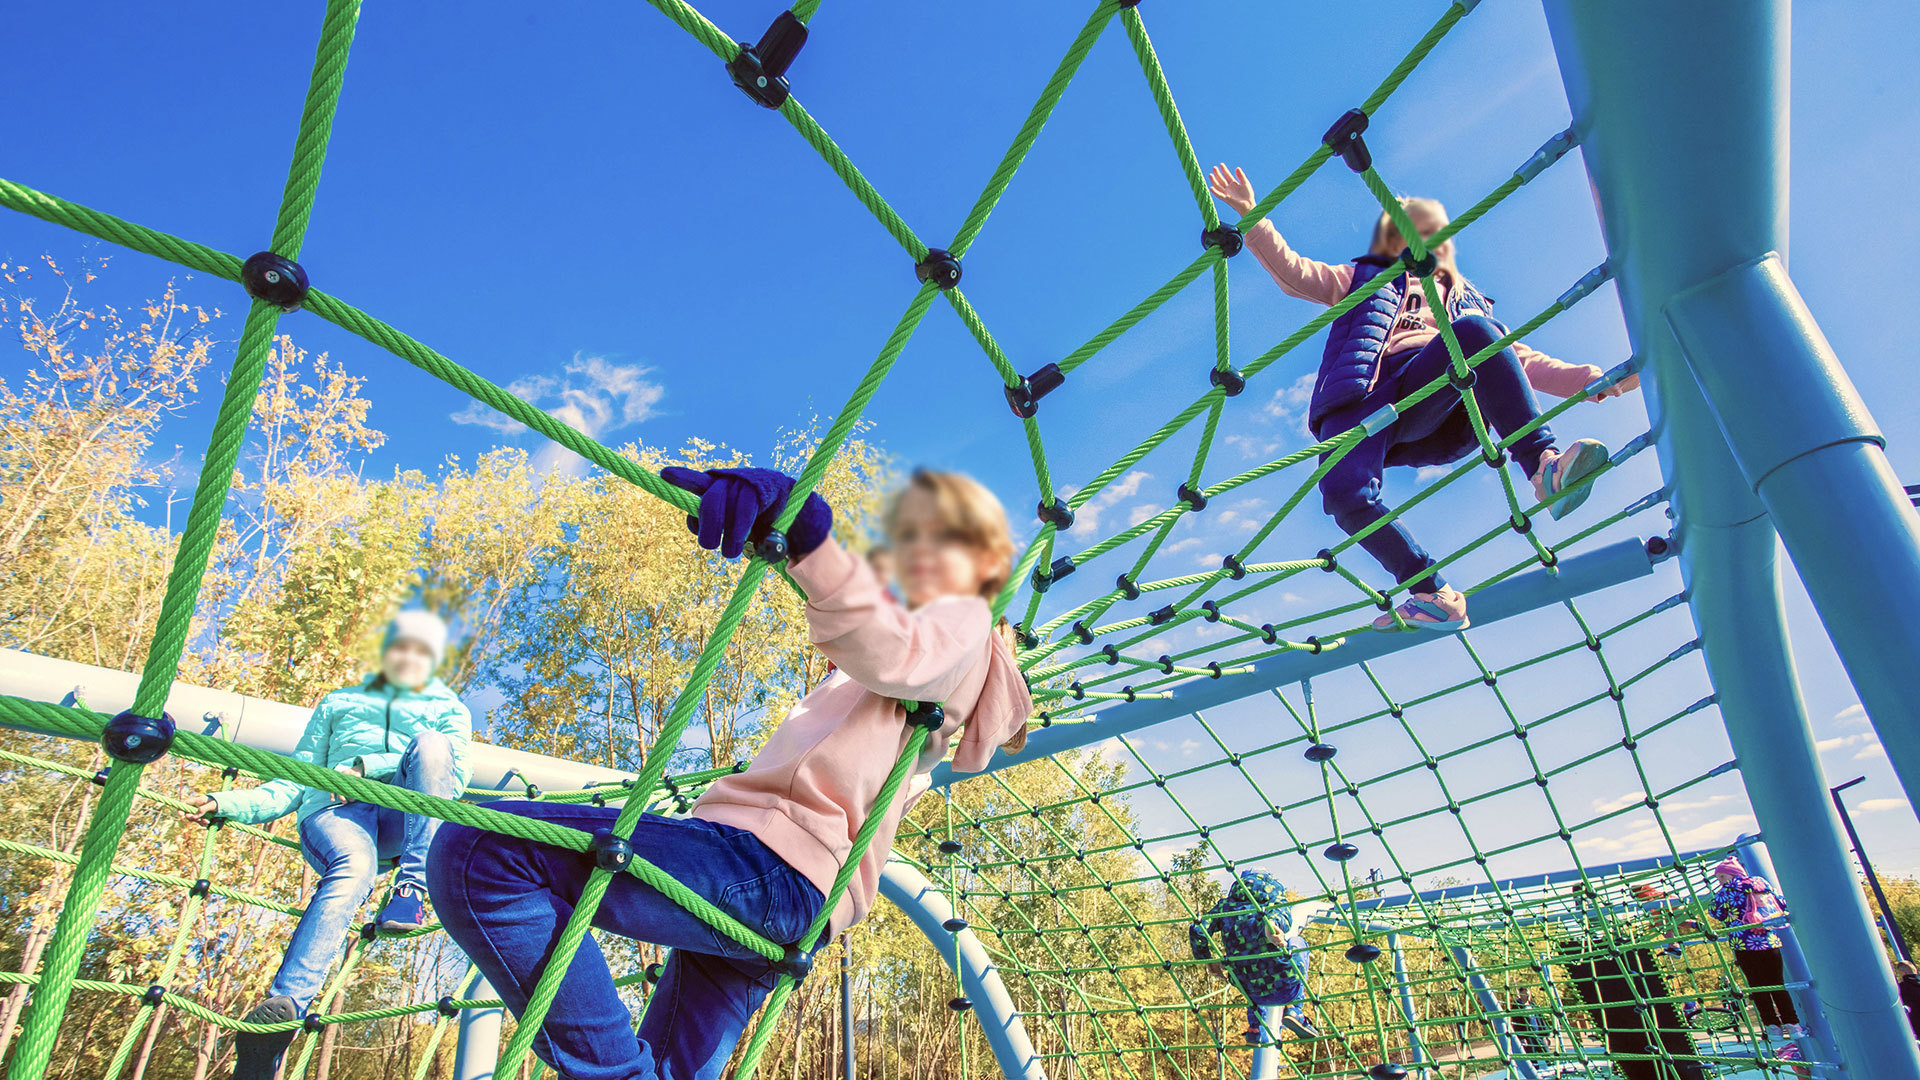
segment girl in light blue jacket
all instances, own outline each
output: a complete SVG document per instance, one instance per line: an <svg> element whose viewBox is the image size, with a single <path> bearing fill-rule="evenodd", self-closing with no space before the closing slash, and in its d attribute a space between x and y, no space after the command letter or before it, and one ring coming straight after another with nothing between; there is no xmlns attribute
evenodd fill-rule
<svg viewBox="0 0 1920 1080"><path fill-rule="evenodd" d="M254 788L199 795L189 816L202 821L218 818L250 824L267 823L297 810L302 855L320 877L264 1001L244 1018L256 1024L300 1019L317 995L385 861L398 860L392 895L377 919L380 931L412 931L424 924L425 858L440 821L366 803L345 802L330 793L278 778ZM444 653L447 629L440 619L425 611L400 612L387 631L380 672L359 684L329 693L314 709L293 758L444 798L459 798L470 775L471 713L434 674ZM238 1035L234 1080L271 1080L294 1031Z"/></svg>

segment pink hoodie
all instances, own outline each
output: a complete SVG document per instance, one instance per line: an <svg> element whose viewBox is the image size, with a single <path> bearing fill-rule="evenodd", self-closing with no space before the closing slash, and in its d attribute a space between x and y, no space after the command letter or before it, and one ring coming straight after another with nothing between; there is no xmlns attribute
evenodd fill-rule
<svg viewBox="0 0 1920 1080"><path fill-rule="evenodd" d="M979 597L950 597L908 611L890 599L867 564L830 540L788 569L810 598L805 608L812 642L839 668L790 712L745 772L720 778L696 801L692 816L743 828L827 894L870 810L884 814L881 824L831 919L829 935L857 923L871 908L900 817L929 786L927 775L946 755L953 735L960 734L952 765L957 772L979 772L1000 745L1024 725L1032 708L1028 688L1010 649L992 629L989 605ZM942 703L947 723L927 741L907 784L889 807L872 807L909 735L900 699Z"/></svg>
<svg viewBox="0 0 1920 1080"><path fill-rule="evenodd" d="M1307 258L1292 250L1269 220L1262 219L1246 237L1246 243L1285 294L1332 307L1346 297L1353 285L1354 269L1352 264L1336 266ZM1604 373L1598 366L1569 364L1517 342L1514 347L1529 383L1538 390L1557 397L1576 397ZM1407 300L1394 323L1381 355L1385 356L1424 346L1439 333L1420 290L1409 288ZM1451 276L1443 270L1434 279L1444 302Z"/></svg>

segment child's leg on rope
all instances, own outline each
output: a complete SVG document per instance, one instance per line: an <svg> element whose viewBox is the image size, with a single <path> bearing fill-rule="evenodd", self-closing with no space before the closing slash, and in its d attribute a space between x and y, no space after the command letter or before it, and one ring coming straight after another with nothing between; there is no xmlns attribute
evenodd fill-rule
<svg viewBox="0 0 1920 1080"><path fill-rule="evenodd" d="M378 875L378 855L376 837L378 807L361 802L329 805L300 823L301 854L321 878L301 917L269 989L269 997L244 1017L251 1023L274 1023L300 1018L317 995ZM273 1080L281 1056L297 1032L237 1033L234 1080Z"/></svg>
<svg viewBox="0 0 1920 1080"><path fill-rule="evenodd" d="M1385 454L1397 440L1396 424L1363 440L1329 470L1319 484L1325 510L1347 534L1352 535L1385 517L1390 510L1381 499ZM1360 546L1375 558L1396 581L1419 578L1412 586L1414 592L1433 592L1444 584L1436 573L1420 577L1435 562L1417 543L1401 521L1395 520L1360 540ZM1360 406L1329 415L1321 430L1329 435L1348 428L1372 414L1373 409Z"/></svg>
<svg viewBox="0 0 1920 1080"><path fill-rule="evenodd" d="M394 785L425 794L451 799L458 798L462 792L454 761L451 741L439 731L423 730L415 736L404 753L392 781ZM412 888L425 895L425 870L428 851L441 821L427 815L412 815L382 808L383 817L390 815L401 819L403 832L394 881L395 890Z"/></svg>
<svg viewBox="0 0 1920 1080"><path fill-rule="evenodd" d="M774 983L767 963L639 880L622 873L612 881L592 923L597 928L670 947L673 954L637 1037L601 952L591 937L581 944L533 1046L538 1057L572 1080L611 1080L636 1076L717 1077L754 1008ZM443 925L517 1014L523 1009L593 869L590 856L450 823L440 830L428 860L427 882ZM718 823L645 815L630 838L634 851L771 941L797 942L825 900L818 889L748 833ZM491 804L496 809L589 831L612 826L619 812L613 807L510 801Z"/></svg>
<svg viewBox="0 0 1920 1080"><path fill-rule="evenodd" d="M1487 423L1503 439L1538 417L1542 411L1514 348L1509 347L1489 357L1474 369L1474 395ZM1469 357L1504 336L1498 324L1483 316L1467 316L1451 323L1463 353ZM1537 473L1543 453L1554 447L1554 437L1546 424L1517 440L1509 449L1509 454L1529 479ZM1450 359L1443 355L1433 370L1420 372L1419 381L1402 381L1410 389L1445 374ZM1446 390L1434 397L1448 397Z"/></svg>

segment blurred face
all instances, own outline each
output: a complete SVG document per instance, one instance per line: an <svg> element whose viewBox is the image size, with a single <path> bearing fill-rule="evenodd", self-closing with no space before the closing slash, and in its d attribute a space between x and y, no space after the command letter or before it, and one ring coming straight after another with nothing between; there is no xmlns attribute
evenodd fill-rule
<svg viewBox="0 0 1920 1080"><path fill-rule="evenodd" d="M426 646L410 640L400 639L389 646L382 655L382 673L388 681L403 688L416 690L424 686L433 675L433 656Z"/></svg>
<svg viewBox="0 0 1920 1080"><path fill-rule="evenodd" d="M908 607L917 607L945 596L978 596L983 586L1005 568L1001 560L969 544L940 521L935 495L918 487L910 487L902 496L895 516L892 543L897 579Z"/></svg>
<svg viewBox="0 0 1920 1080"><path fill-rule="evenodd" d="M869 558L870 566L884 587L893 585L896 577L896 562L892 551L884 551L871 554Z"/></svg>
<svg viewBox="0 0 1920 1080"><path fill-rule="evenodd" d="M1447 220L1426 207L1417 205L1409 209L1409 215L1423 239L1429 239L1448 224ZM1435 249L1435 253L1443 263L1451 261L1454 253L1453 243L1451 239Z"/></svg>

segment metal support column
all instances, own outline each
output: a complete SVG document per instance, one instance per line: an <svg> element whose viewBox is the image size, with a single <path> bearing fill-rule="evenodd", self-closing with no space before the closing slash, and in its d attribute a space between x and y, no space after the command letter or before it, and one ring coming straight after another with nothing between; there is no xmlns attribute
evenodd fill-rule
<svg viewBox="0 0 1920 1080"><path fill-rule="evenodd" d="M460 1014L452 1080L493 1080L497 1063L504 1011L500 1006L488 1009L466 1009ZM473 982L466 991L469 1001L498 998L498 992L485 977L476 973Z"/></svg>
<svg viewBox="0 0 1920 1080"><path fill-rule="evenodd" d="M1447 946L1455 961L1465 974L1470 988L1478 1001L1503 1057L1510 1063L1511 1070L1523 1080L1540 1080L1531 1062L1521 1057L1524 1050L1510 1028L1504 1015L1505 1009L1478 970L1476 961L1471 951L1462 946Z"/></svg>
<svg viewBox="0 0 1920 1080"><path fill-rule="evenodd" d="M1834 1036L1812 982L1812 975L1792 922L1790 908L1788 922L1773 929L1782 942L1781 951L1785 980L1796 1011L1821 1049L1829 1055L1833 1054ZM1771 883L1778 881L1766 844L1758 837L1750 834L1739 838L1736 855L1749 874L1765 878Z"/></svg>

